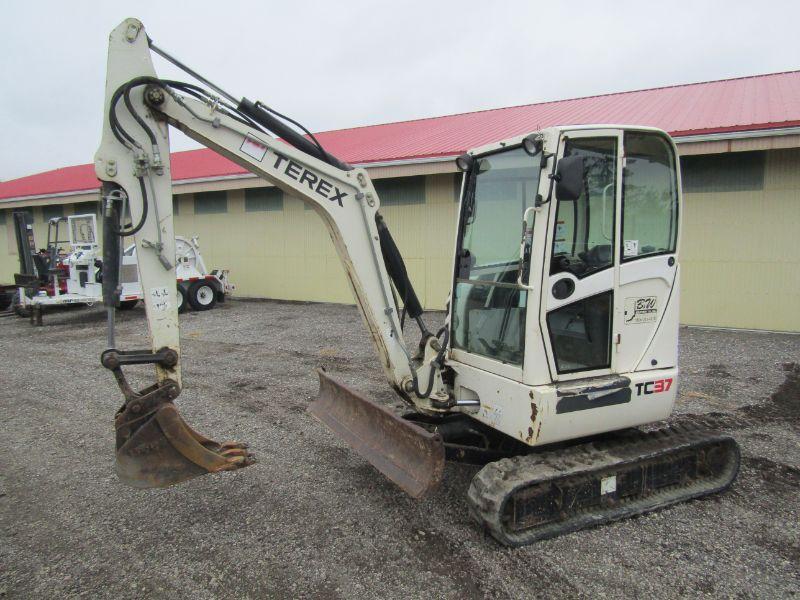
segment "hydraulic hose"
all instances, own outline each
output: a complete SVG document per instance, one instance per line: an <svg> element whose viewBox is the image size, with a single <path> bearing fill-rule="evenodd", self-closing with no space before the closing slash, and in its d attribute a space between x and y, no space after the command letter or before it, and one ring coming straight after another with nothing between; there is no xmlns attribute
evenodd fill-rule
<svg viewBox="0 0 800 600"><path fill-rule="evenodd" d="M124 237L133 235L141 230L145 223L149 212L148 206L149 204L143 176L138 178L142 199L142 214L140 219L136 226L130 229L118 228L114 223L119 222L120 219L108 225L110 231L120 237Z"/></svg>
<svg viewBox="0 0 800 600"><path fill-rule="evenodd" d="M427 387L424 393L419 390L419 383L415 373L412 379L414 393L421 398L428 398L431 394L434 382L435 371L434 367L438 367L441 366L449 343L449 331L447 327L442 327L436 334L437 340L440 335L445 335L441 344L441 348L436 357L432 362L428 377Z"/></svg>

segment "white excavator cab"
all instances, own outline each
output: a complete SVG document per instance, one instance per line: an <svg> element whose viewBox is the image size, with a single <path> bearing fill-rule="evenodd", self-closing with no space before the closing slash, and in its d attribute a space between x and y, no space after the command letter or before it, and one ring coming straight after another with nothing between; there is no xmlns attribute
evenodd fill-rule
<svg viewBox="0 0 800 600"><path fill-rule="evenodd" d="M680 187L674 144L666 134L655 129L606 125L552 128L473 150L459 161L466 167L459 220L450 318L452 347L450 357L456 371L455 397L480 399L480 407L472 416L529 445L549 443L664 419L670 413L676 394L678 313L678 246ZM596 395L582 403L563 399L558 392L590 379ZM506 392L498 396L494 381L482 375L488 372L506 380ZM652 380L666 381L657 393L636 395ZM537 417L520 398L532 398ZM599 412L591 409L613 407Z"/></svg>

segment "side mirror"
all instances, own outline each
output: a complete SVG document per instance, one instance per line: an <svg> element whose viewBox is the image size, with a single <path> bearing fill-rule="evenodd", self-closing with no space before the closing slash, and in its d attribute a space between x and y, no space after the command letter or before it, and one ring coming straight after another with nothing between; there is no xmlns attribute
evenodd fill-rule
<svg viewBox="0 0 800 600"><path fill-rule="evenodd" d="M582 155L565 157L558 161L555 178L556 182L556 197L560 200L573 201L579 199L584 187L584 163Z"/></svg>

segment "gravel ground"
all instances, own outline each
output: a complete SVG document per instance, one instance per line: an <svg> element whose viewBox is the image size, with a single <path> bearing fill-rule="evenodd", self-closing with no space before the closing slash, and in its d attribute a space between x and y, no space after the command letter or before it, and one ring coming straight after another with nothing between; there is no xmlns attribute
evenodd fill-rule
<svg viewBox="0 0 800 600"><path fill-rule="evenodd" d="M113 475L113 413L122 399L111 376L98 365L104 342L104 312L79 308L45 315L45 326L37 329L14 317L0 319L0 449L0 597L216 598L220 597L403 598L789 597L800 593L800 437L800 400L796 389L783 388L785 363L800 362L800 336L687 329L680 331L682 380L676 413L724 413L743 450L742 474L728 493L518 549L505 549L477 529L468 518L465 493L476 467L449 464L441 487L420 502L405 497L304 411L318 388L313 368L319 365L373 397L393 402L355 308L347 306L231 301L208 313L187 313L181 317L186 388L178 403L186 420L202 432L249 442L260 462L241 471L200 478L166 490L135 490L122 486ZM146 347L146 328L143 309L121 314L118 331L124 348ZM142 368L133 375L144 386L150 373Z"/></svg>

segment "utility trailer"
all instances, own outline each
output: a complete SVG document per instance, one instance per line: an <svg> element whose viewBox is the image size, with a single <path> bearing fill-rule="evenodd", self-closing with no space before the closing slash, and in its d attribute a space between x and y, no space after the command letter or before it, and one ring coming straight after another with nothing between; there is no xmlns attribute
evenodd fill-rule
<svg viewBox="0 0 800 600"><path fill-rule="evenodd" d="M37 251L29 214L15 212L15 220L21 272L15 275L16 292L14 299L14 310L21 316L30 316L34 323L41 324L41 312L44 307L77 304L92 305L103 302L102 285L102 253L97 238L96 215L88 214L52 218L48 224L48 248ZM197 311L210 310L235 288L228 280L228 270L216 269L208 272L199 249L197 236L190 239L176 237L176 264L179 312L183 312L190 306ZM132 309L143 297L139 277L135 246L130 245L121 256L120 309ZM59 240L60 227L66 221L69 239ZM69 253L62 252L61 244L69 244Z"/></svg>
<svg viewBox="0 0 800 600"><path fill-rule="evenodd" d="M176 274L178 294L176 298L179 312L185 312L189 307L198 311L210 310L219 302L224 302L226 295L234 290L235 286L228 281L228 269L215 269L209 272L201 255L197 236L187 239L176 235ZM124 309L133 307L137 301L143 299L141 285L139 278L135 244L124 249L120 273L120 282L122 289L119 306Z"/></svg>

